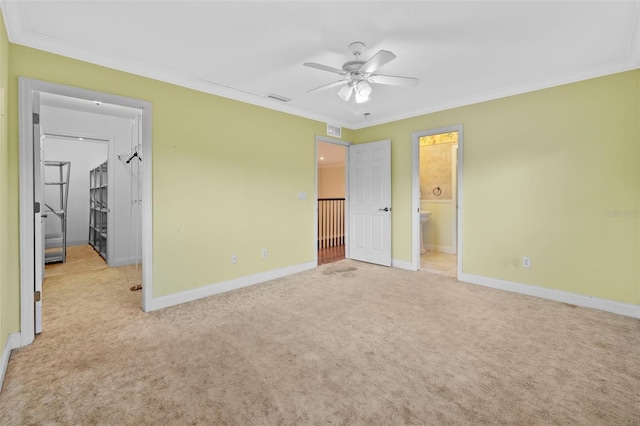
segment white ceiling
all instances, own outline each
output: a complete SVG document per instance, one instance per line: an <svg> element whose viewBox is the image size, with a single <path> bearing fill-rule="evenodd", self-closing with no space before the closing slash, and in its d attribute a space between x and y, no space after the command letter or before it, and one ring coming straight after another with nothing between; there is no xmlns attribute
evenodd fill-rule
<svg viewBox="0 0 640 426"><path fill-rule="evenodd" d="M42 1L0 0L10 41L16 43L239 100L354 129L444 109L632 69L640 68L640 1L375 1L296 1ZM378 73L420 78L420 84L412 89L375 85L371 101L358 106L342 101L337 95L338 88L309 94L308 90L340 79L338 75L302 66L303 62L315 62L338 68L351 57L346 46L355 41L367 43L364 60L382 49L394 52L397 58L380 69ZM292 99L287 104L266 97L270 92Z"/></svg>

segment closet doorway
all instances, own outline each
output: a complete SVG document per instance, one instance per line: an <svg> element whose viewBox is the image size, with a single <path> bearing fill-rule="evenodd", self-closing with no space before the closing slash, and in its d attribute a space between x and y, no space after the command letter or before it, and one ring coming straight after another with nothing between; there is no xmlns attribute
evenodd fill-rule
<svg viewBox="0 0 640 426"><path fill-rule="evenodd" d="M151 187L150 106L147 102L24 78L20 78L20 170L21 346L31 343L37 333L46 328L46 314L43 329L42 300L47 300L41 282L50 278L58 281L67 274L74 275L79 283L111 282L115 276L143 290L138 295L143 310L151 294L151 232ZM99 277L100 270L111 272L111 277ZM127 276L123 276L122 268L128 268ZM91 295L96 288L83 291ZM65 301L64 306L70 306L74 301Z"/></svg>

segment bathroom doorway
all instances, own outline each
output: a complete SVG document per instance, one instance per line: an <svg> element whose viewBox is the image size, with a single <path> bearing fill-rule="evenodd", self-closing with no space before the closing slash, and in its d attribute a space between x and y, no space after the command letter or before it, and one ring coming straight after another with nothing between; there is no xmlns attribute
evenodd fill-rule
<svg viewBox="0 0 640 426"><path fill-rule="evenodd" d="M414 267L419 270L450 276L457 277L461 270L459 224L461 211L459 200L461 173L460 164L462 140L462 125L413 133L414 163L414 203L416 215L414 230Z"/></svg>

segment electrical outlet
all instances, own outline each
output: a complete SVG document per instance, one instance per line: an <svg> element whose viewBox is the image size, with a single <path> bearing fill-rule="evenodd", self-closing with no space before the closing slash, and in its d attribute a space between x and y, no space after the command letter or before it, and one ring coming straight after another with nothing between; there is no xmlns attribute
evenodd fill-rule
<svg viewBox="0 0 640 426"><path fill-rule="evenodd" d="M233 254L231 257L231 262L232 264L236 264L238 262L238 258L237 255Z"/></svg>
<svg viewBox="0 0 640 426"><path fill-rule="evenodd" d="M266 248L265 248L263 249L262 250L262 258L267 258L268 256L268 252Z"/></svg>
<svg viewBox="0 0 640 426"><path fill-rule="evenodd" d="M527 256L523 256L522 261L522 267L525 268L531 268L531 258Z"/></svg>

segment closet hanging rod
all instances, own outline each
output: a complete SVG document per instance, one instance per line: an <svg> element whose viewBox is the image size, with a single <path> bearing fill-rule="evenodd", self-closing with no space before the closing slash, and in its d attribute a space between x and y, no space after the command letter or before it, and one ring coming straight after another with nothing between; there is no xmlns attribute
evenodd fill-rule
<svg viewBox="0 0 640 426"><path fill-rule="evenodd" d="M54 137L58 138L75 140L82 141L108 142L110 141L108 139L104 139L91 137L75 136L62 134L45 132L44 136L50 137Z"/></svg>

